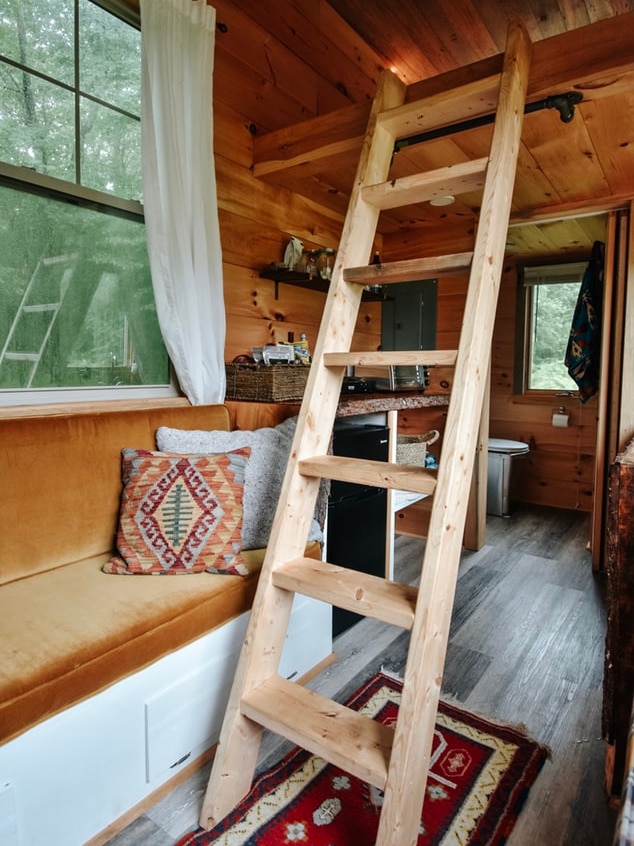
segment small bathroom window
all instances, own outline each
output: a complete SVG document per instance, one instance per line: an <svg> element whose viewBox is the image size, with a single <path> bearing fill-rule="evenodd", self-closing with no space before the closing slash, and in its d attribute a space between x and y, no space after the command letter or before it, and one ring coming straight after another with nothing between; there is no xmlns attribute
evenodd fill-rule
<svg viewBox="0 0 634 846"><path fill-rule="evenodd" d="M516 343L515 393L534 391L560 392L565 391L577 392L577 385L569 375L565 361L570 329L581 284L587 263L579 262L533 266L519 267L518 312Z"/></svg>

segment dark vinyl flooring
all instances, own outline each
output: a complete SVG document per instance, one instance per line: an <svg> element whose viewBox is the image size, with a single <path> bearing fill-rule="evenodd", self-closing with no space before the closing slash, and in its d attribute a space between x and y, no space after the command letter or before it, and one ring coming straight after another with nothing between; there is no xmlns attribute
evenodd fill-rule
<svg viewBox="0 0 634 846"><path fill-rule="evenodd" d="M610 846L617 814L609 807L604 788L604 744L601 738L601 716L605 621L603 577L593 575L588 545L589 516L575 512L524 506L509 518L488 517L486 544L478 551L462 553L442 695L492 719L524 727L531 736L552 750L534 786L506 846ZM378 669L399 673L405 664L409 634L368 618L334 640L338 659L309 685L327 696L343 700ZM172 846L184 833L195 828L208 775L207 768L198 772L109 842L108 846ZM419 572L424 542L399 536L396 540L396 579L415 583ZM277 737L266 734L262 745L259 769L276 759L287 747Z"/></svg>

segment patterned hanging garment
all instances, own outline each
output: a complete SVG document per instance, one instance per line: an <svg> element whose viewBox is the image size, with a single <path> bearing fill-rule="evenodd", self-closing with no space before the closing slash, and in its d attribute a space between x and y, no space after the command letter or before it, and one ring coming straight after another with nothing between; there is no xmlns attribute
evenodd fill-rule
<svg viewBox="0 0 634 846"><path fill-rule="evenodd" d="M588 266L584 274L572 322L565 360L569 375L578 384L580 401L584 403L597 392L599 379L601 339L601 325L605 244L599 241L595 241Z"/></svg>

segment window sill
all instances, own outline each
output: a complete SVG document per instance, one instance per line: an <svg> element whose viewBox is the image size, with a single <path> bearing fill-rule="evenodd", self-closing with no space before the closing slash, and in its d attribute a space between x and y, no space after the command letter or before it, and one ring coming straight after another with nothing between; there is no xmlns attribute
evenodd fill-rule
<svg viewBox="0 0 634 846"><path fill-rule="evenodd" d="M574 391L564 393L560 391L531 391L521 394L513 394L512 399L512 403L519 405L562 405L567 401L578 400L579 396L578 392Z"/></svg>
<svg viewBox="0 0 634 846"><path fill-rule="evenodd" d="M189 406L190 404L186 397L176 396L165 398L144 398L79 402L67 402L33 405L17 405L0 407L0 419L14 419L43 416L65 416L85 414L94 414L95 412L124 411L139 409L165 408Z"/></svg>

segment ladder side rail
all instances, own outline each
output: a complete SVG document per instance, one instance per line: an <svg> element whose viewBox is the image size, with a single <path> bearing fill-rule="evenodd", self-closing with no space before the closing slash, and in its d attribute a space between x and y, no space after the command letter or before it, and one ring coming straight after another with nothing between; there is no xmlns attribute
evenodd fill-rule
<svg viewBox="0 0 634 846"><path fill-rule="evenodd" d="M73 254L69 256L62 256L50 257L41 261L45 265L50 265L63 262L67 264L70 259L74 263L63 270L59 286L59 301L55 303L47 303L47 310L50 316L49 323L38 349L36 355L27 383L26 387L31 388L36 374L43 357L51 335L70 284L74 271L77 254Z"/></svg>
<svg viewBox="0 0 634 846"><path fill-rule="evenodd" d="M50 318L49 323L42 340L38 348L27 382L26 387L31 388L34 379L43 355L49 340L57 319L61 305L59 302L50 308Z"/></svg>
<svg viewBox="0 0 634 846"><path fill-rule="evenodd" d="M494 319L521 132L531 47L526 31L517 23L510 26L487 176L463 323L462 333L438 474L438 480L424 557L416 614L405 672L402 696L376 846L413 846L417 842L419 822L430 762L434 728L440 692L476 444L489 364Z"/></svg>
<svg viewBox="0 0 634 846"><path fill-rule="evenodd" d="M0 366L4 360L6 355L9 350L9 345L14 335L18 323L22 315L30 293L39 270L42 264L43 259L40 259L31 277L23 295L8 333L0 355Z"/></svg>
<svg viewBox="0 0 634 846"><path fill-rule="evenodd" d="M358 265L369 262L379 210L362 201L360 194L363 184L379 182L387 178L394 138L377 124L379 111L403 103L406 88L394 74L386 71L381 77L371 113L333 273L288 463L242 651L238 664L201 813L201 827L211 828L231 810L250 788L259 750L262 728L241 714L240 700L243 695L277 671L293 601L293 593L272 586L272 571L278 566L303 554L320 482L318 478L303 477L299 472L298 461L309 456L327 453L339 398L343 373L324 367L323 352L350 349L363 288L346 282L343 277L343 265ZM257 628L258 654L253 648Z"/></svg>
<svg viewBox="0 0 634 846"><path fill-rule="evenodd" d="M485 384L485 395L483 403L477 440L473 474L471 485L463 542L464 549L477 551L485 544L486 534L487 485L488 475L488 450L487 443L489 430L491 373L490 368Z"/></svg>
<svg viewBox="0 0 634 846"><path fill-rule="evenodd" d="M32 363L25 388L31 388L33 381L56 321L74 272L78 253L72 253L63 255L44 257L40 258L25 290L0 353L0 365L16 351L8 349L15 335L19 323L24 314L32 311L49 312L50 316L49 323L42 340L28 358ZM58 302L31 303L29 300L39 280L41 273L51 265L65 264L60 283Z"/></svg>

